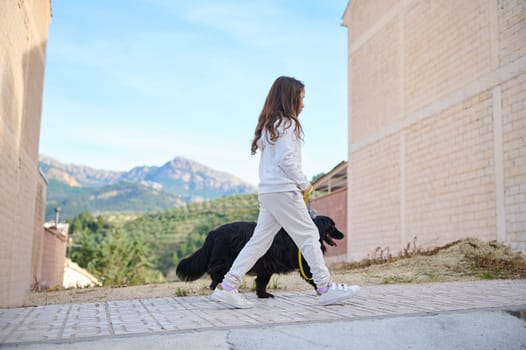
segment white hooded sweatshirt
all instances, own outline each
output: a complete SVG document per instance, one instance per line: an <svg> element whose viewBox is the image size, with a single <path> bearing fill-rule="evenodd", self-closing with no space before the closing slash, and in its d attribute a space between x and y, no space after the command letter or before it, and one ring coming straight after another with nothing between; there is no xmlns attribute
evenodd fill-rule
<svg viewBox="0 0 526 350"><path fill-rule="evenodd" d="M269 142L265 129L262 134L257 146L261 152L259 167L259 176L260 180L259 187L259 193L284 192L290 191L307 190L311 185L302 171L301 140L294 134L295 123L292 119L288 128L284 127L290 123L284 120L278 128L279 136L276 142Z"/></svg>

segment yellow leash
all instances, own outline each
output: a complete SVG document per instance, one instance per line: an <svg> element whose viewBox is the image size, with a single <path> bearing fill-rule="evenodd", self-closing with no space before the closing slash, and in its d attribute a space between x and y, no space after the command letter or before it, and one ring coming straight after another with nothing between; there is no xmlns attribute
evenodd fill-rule
<svg viewBox="0 0 526 350"><path fill-rule="evenodd" d="M312 185L308 190L303 193L303 198L305 203L308 208L310 200L310 199L314 189L313 189Z"/></svg>
<svg viewBox="0 0 526 350"><path fill-rule="evenodd" d="M302 259L301 252L298 248L298 261L300 272L302 276L305 280L310 281L314 279L312 278L308 278L305 273L302 262Z"/></svg>
<svg viewBox="0 0 526 350"><path fill-rule="evenodd" d="M308 278L305 273L302 262L302 257L301 252L298 248L298 263L301 275L305 280L310 281L314 279L312 278ZM303 198L306 205L309 206L310 198L313 191L313 187L311 185L310 189L303 194Z"/></svg>

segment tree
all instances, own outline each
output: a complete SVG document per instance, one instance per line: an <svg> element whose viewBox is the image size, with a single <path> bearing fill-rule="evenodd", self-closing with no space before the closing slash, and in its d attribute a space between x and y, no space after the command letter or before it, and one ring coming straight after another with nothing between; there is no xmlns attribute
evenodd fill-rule
<svg viewBox="0 0 526 350"><path fill-rule="evenodd" d="M103 282L104 285L133 285L145 283L157 282L161 281L160 272L154 269L153 258L149 245L141 235L133 236L128 236L119 229L113 229L106 237L101 246L99 260L94 260L88 264L89 268L94 271Z"/></svg>
<svg viewBox="0 0 526 350"><path fill-rule="evenodd" d="M156 270L153 262L155 257L152 251L150 242L146 239L144 234L124 232L120 229L113 227L100 216L95 218L89 213L82 213L73 219L70 224L73 229L73 245L71 251L71 259L99 278L106 285L136 284L162 281L162 275Z"/></svg>

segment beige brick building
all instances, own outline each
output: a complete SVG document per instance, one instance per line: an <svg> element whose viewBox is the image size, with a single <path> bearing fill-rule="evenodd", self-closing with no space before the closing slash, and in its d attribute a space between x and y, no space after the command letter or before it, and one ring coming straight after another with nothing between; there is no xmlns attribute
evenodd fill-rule
<svg viewBox="0 0 526 350"><path fill-rule="evenodd" d="M42 271L38 261L41 257L40 247L43 243L43 230L45 201L47 189L47 183L38 170L38 158L41 116L42 96L48 29L51 17L51 6L49 0L8 0L0 2L0 85L1 89L0 104L0 307L21 305L34 277Z"/></svg>
<svg viewBox="0 0 526 350"><path fill-rule="evenodd" d="M348 181L348 260L356 260L369 256L378 247L397 253L410 242L423 247L435 246L466 237L505 242L516 248L526 249L526 1L520 0L351 0L345 11L342 22L348 28L348 102L349 120Z"/></svg>

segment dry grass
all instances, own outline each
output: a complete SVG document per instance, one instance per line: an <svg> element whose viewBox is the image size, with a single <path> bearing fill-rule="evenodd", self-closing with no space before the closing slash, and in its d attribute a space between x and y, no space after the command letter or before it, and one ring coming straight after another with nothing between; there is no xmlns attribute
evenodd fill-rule
<svg viewBox="0 0 526 350"><path fill-rule="evenodd" d="M368 285L398 283L422 283L503 278L508 279L526 279L526 257L522 253L514 252L507 246L494 242L482 242L475 239L466 239L428 250L417 249L415 244L409 246L397 257L392 256L388 251L379 249L374 256L356 263L341 263L330 266L332 278L335 282ZM210 293L208 286L210 282L209 278L203 278L193 282L177 282L126 287L104 287L38 292L31 292L26 299L26 305L38 305L80 302L100 302L110 300L198 295L205 295ZM310 286L296 272L284 275L274 275L268 286L269 290L295 291L312 290ZM254 287L253 277L247 276L240 287L244 291L251 291Z"/></svg>

